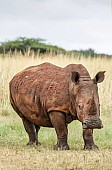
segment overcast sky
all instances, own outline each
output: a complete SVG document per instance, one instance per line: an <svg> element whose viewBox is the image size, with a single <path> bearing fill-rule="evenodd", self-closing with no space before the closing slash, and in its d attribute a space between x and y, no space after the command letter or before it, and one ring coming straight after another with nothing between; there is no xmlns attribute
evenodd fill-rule
<svg viewBox="0 0 112 170"><path fill-rule="evenodd" d="M95 52L112 54L112 13L111 0L0 0L0 41L11 40L21 36L25 37L42 38L47 40L47 42L64 48L68 50L94 48Z"/></svg>

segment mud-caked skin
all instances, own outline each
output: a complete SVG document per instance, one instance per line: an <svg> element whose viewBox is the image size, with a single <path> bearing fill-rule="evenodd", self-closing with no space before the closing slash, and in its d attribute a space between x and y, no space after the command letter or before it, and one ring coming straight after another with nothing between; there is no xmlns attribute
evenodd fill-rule
<svg viewBox="0 0 112 170"><path fill-rule="evenodd" d="M106 71L101 71L97 73L95 77L92 80L87 70L83 65L79 64L70 64L64 68L58 67L52 64L48 63L44 63L39 65L30 67L16 74L10 82L10 97L11 105L21 118L23 122L25 129L29 136L29 140L28 145L30 145L34 143L39 144L38 137L38 132L41 126L46 127L54 127L57 135L57 144L54 149L61 150L68 150L69 148L67 141L68 131L67 127L68 123L70 123L74 120L79 120L82 124L83 129L84 149L97 149L98 147L94 144L93 137L93 129L98 128L103 128L102 123L100 119L100 109L97 83L104 81L104 72Z"/></svg>

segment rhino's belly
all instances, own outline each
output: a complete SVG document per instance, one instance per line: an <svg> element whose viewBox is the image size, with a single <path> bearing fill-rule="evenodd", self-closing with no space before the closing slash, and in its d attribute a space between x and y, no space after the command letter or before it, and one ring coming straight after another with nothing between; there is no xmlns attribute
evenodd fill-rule
<svg viewBox="0 0 112 170"><path fill-rule="evenodd" d="M39 113L31 110L28 106L23 106L25 107L20 108L20 111L24 116L25 117L34 124L45 127L52 127L52 125L48 116L47 116L43 113Z"/></svg>
<svg viewBox="0 0 112 170"><path fill-rule="evenodd" d="M38 104L32 101L33 100L23 94L18 94L18 98L16 98L15 103L16 106L23 116L25 117L34 124L45 127L52 127L52 125L50 121L49 117L44 111L42 107Z"/></svg>
<svg viewBox="0 0 112 170"><path fill-rule="evenodd" d="M33 114L33 115L28 116L30 115L26 115L26 118L32 122L34 124L39 125L37 126L48 127L53 127L49 119L48 118L43 116L43 117L39 115L38 116Z"/></svg>

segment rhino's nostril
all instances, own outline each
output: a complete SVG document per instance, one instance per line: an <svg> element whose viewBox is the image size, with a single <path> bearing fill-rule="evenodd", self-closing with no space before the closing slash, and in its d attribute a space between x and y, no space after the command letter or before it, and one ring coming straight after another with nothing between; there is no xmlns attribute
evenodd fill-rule
<svg viewBox="0 0 112 170"><path fill-rule="evenodd" d="M83 124L83 129L87 129L87 123L85 121Z"/></svg>

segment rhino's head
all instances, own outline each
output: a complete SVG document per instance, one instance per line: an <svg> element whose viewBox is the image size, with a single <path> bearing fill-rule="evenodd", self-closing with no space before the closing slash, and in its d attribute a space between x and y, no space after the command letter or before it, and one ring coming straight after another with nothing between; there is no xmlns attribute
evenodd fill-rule
<svg viewBox="0 0 112 170"><path fill-rule="evenodd" d="M71 77L72 81L71 92L70 90L71 96L71 100L73 109L75 109L77 114L77 118L82 122L83 126L84 129L88 129L101 128L103 127L102 122L100 119L100 105L99 101L98 90L97 83L101 83L104 79L104 75L105 71L101 71L103 72L98 72L94 78L95 79L92 79L88 76L79 76L81 75L77 72L72 72L72 76Z"/></svg>

